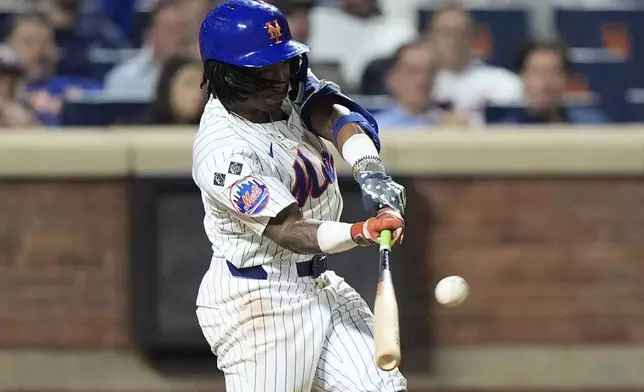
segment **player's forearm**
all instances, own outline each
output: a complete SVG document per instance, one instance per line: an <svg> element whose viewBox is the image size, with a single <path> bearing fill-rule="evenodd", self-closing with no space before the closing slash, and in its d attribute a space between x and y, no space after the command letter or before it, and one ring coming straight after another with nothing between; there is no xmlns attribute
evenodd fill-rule
<svg viewBox="0 0 644 392"><path fill-rule="evenodd" d="M336 253L351 249L357 245L352 236L351 229L352 225L346 223L308 219L303 217L297 205L293 204L285 209L269 221L264 234L280 246L299 254L309 254Z"/></svg>
<svg viewBox="0 0 644 392"><path fill-rule="evenodd" d="M317 233L322 222L320 221L306 219L302 219L285 225L275 226L270 231L268 227L266 235L279 245L295 253L302 254L318 254L323 253L317 241Z"/></svg>

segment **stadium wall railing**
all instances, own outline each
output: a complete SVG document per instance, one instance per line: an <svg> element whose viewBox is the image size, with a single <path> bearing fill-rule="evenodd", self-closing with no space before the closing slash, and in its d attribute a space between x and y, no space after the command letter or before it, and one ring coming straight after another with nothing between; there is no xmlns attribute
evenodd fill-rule
<svg viewBox="0 0 644 392"><path fill-rule="evenodd" d="M404 369L410 376L410 388L419 391L606 391L644 390L644 309L641 305L644 292L644 128L636 126L584 128L548 127L495 128L480 132L456 129L447 131L383 130L383 157L389 172L406 185L409 197L405 243L396 251L394 260L400 306ZM221 390L221 377L189 376L174 377L153 369L140 353L157 350L178 357L197 347L207 351L194 319L194 286L208 264L209 246L200 226L203 212L198 192L191 179L191 148L195 130L188 128L140 128L72 129L61 131L33 130L0 132L0 391L146 391ZM336 259L333 266L372 303L373 252L366 248ZM439 308L431 298L435 282L445 275L463 275L471 285L471 297L460 308ZM346 198L344 220L356 219L362 214L359 196L347 166L337 156L336 163Z"/></svg>

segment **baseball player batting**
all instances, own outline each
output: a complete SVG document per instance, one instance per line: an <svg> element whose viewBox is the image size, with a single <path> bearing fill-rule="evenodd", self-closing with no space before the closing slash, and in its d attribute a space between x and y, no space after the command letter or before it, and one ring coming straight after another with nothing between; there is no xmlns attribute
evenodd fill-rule
<svg viewBox="0 0 644 392"><path fill-rule="evenodd" d="M213 249L211 264L199 287L196 317L225 377L227 391L241 392L368 391L406 391L406 380L397 368L388 372L379 369L374 359L373 313L357 292L340 277L326 269L326 255L377 244L381 230L391 231L394 246L402 240L404 225L405 189L387 176L379 155L378 125L368 111L341 93L336 85L317 79L308 67L307 46L292 39L286 19L276 7L257 0L231 0L217 6L206 17L200 29L200 47L204 68L203 86L210 95L193 146L193 177L201 192L205 212L204 227ZM353 169L369 219L355 223L339 222L343 205L332 155L322 140L329 140Z"/></svg>

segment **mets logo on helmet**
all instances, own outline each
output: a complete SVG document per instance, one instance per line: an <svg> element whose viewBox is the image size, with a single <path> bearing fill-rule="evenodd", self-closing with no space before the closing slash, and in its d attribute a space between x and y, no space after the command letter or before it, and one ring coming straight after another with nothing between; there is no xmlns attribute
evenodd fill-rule
<svg viewBox="0 0 644 392"><path fill-rule="evenodd" d="M276 44L278 44L282 42L282 34L281 27L276 19L272 22L270 22L270 21L265 24L267 28L268 33L271 40L274 40Z"/></svg>
<svg viewBox="0 0 644 392"><path fill-rule="evenodd" d="M269 193L267 185L259 179L250 177L240 181L231 188L230 198L235 208L240 212L251 216L259 214L262 211L267 207L269 200Z"/></svg>

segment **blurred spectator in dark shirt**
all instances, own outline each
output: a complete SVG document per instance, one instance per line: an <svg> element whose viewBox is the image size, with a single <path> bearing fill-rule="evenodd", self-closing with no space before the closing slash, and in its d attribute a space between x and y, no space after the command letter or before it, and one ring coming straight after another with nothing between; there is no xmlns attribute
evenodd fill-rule
<svg viewBox="0 0 644 392"><path fill-rule="evenodd" d="M608 122L603 112L596 108L588 106L569 106L564 103L564 97L571 66L566 47L561 41L542 41L532 40L525 44L520 53L517 62L525 88L525 96L524 107L520 110L510 111L501 122L508 123L561 123L584 124L600 124Z"/></svg>
<svg viewBox="0 0 644 392"><path fill-rule="evenodd" d="M35 115L24 103L19 100L17 93L23 72L19 65L18 59L10 48L5 45L0 45L0 128L26 127L30 126L39 125Z"/></svg>
<svg viewBox="0 0 644 392"><path fill-rule="evenodd" d="M395 106L374 114L378 124L383 127L429 127L443 125L454 118L436 104L428 93L432 88L437 70L437 62L434 54L422 43L414 43L405 45L398 49L388 71L386 80L389 91L396 101Z"/></svg>
<svg viewBox="0 0 644 392"><path fill-rule="evenodd" d="M435 99L440 102L448 102L452 104L456 113L467 119L473 125L483 125L483 108L488 104L506 104L515 103L521 99L522 93L522 86L520 78L515 74L502 68L488 65L473 57L474 23L469 13L460 8L451 5L435 12L426 34L427 42L436 53L436 57L440 66L432 93Z"/></svg>
<svg viewBox="0 0 644 392"><path fill-rule="evenodd" d="M359 90L359 93L365 95L384 95L389 93L387 88L386 77L388 71L391 65L392 57L385 57L374 60L368 64L363 73Z"/></svg>
<svg viewBox="0 0 644 392"><path fill-rule="evenodd" d="M341 0L338 7L316 6L312 8L310 16L311 20L311 28L308 42L313 49L309 56L313 63L335 64L340 69L343 81L336 80L346 92L351 93L359 90L362 75L367 65L373 60L377 58L390 56L399 46L414 39L417 35L416 26L406 18L391 17L380 12L378 0ZM311 68L317 73L317 69Z"/></svg>
<svg viewBox="0 0 644 392"><path fill-rule="evenodd" d="M156 91L156 98L151 107L150 119L151 124L159 124L170 125L174 124L193 125L198 124L206 101L206 96L200 86L203 74L201 62L188 58L174 58L165 63Z"/></svg>
<svg viewBox="0 0 644 392"><path fill-rule="evenodd" d="M185 54L187 41L185 12L181 9L183 2L167 0L160 3L151 16L145 39L145 43L138 55L118 65L106 75L105 84L105 91L106 95L131 99L152 100L154 96L154 91L164 63L171 57Z"/></svg>
<svg viewBox="0 0 644 392"><path fill-rule="evenodd" d="M54 29L56 45L58 52L57 72L61 74L83 76L92 76L92 68L91 53L92 49L118 49L132 47L124 33L113 24L97 5L93 6L91 1L77 0L45 0L45 16Z"/></svg>
<svg viewBox="0 0 644 392"><path fill-rule="evenodd" d="M53 126L60 125L60 114L65 96L79 96L100 90L102 86L100 82L90 79L72 76L56 74L56 58L53 29L43 17L36 15L21 16L14 20L7 41L10 47L15 53L24 72L25 85L23 93L25 99L37 113L40 122L46 125Z"/></svg>

